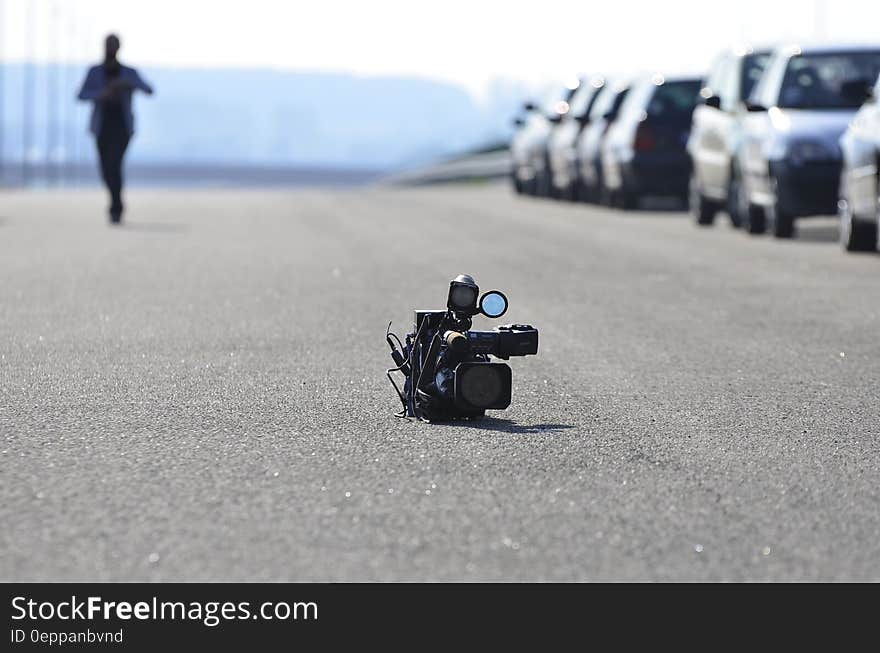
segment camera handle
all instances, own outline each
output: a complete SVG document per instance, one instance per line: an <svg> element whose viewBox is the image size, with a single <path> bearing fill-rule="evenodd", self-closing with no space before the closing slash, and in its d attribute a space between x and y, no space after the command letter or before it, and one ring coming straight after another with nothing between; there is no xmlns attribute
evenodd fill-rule
<svg viewBox="0 0 880 653"><path fill-rule="evenodd" d="M436 367L436 359L439 351L441 340L439 331L434 334L429 346L427 354L423 360L423 364L420 371L417 382L414 387L416 391L422 389L423 378L427 372L426 380L431 378L434 374Z"/></svg>

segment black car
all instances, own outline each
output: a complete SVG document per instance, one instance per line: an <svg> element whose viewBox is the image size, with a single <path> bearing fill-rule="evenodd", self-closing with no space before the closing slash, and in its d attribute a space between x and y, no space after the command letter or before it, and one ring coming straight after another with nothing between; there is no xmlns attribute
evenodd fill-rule
<svg viewBox="0 0 880 653"><path fill-rule="evenodd" d="M870 251L878 248L878 221L880 217L880 77L871 91L865 91L868 98L851 123L840 142L843 159L838 207L840 220L840 241L848 251Z"/></svg>
<svg viewBox="0 0 880 653"><path fill-rule="evenodd" d="M615 120L609 129L601 148L603 190L611 203L627 209L636 207L641 197L647 195L676 196L686 200L690 171L690 161L686 149L693 112L698 100L702 83L700 77L682 77L666 78L662 74L637 80L632 84Z"/></svg>
<svg viewBox="0 0 880 653"><path fill-rule="evenodd" d="M748 205L745 225L750 233L759 233L768 228L776 237L787 238L793 236L796 219L802 216L837 213L838 193L842 159L839 140L865 98L865 88L880 74L880 47L825 46L813 48L785 47L776 50L747 104L749 112L744 124L744 140L739 157Z"/></svg>
<svg viewBox="0 0 880 653"><path fill-rule="evenodd" d="M588 115L588 123L578 136L575 148L575 165L578 173L577 186L577 196L584 201L600 201L603 184L602 180L601 147L608 130L616 119L620 108L629 90L629 85L625 83L606 83L601 90Z"/></svg>
<svg viewBox="0 0 880 653"><path fill-rule="evenodd" d="M742 191L741 175L737 164L747 100L770 58L770 51L738 48L723 52L714 60L701 92L701 102L695 110L688 147L692 165L689 205L696 222L701 225L711 225L718 211L726 210L733 224L739 226L746 202Z"/></svg>

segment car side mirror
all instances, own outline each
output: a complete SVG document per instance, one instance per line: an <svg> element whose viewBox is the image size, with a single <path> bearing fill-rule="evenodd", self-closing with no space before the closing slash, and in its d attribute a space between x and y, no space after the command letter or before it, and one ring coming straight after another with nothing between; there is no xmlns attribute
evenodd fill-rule
<svg viewBox="0 0 880 653"><path fill-rule="evenodd" d="M716 95L711 95L705 99L705 105L717 109L721 109L721 98Z"/></svg>

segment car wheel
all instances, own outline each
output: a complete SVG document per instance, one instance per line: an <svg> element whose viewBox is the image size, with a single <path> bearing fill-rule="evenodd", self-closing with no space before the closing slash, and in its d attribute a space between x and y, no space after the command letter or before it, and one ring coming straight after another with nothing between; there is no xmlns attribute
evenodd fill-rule
<svg viewBox="0 0 880 653"><path fill-rule="evenodd" d="M511 176L512 184L514 191L518 194L522 194L524 191L523 185L515 172Z"/></svg>
<svg viewBox="0 0 880 653"><path fill-rule="evenodd" d="M537 197L541 197L545 195L545 191L544 176L542 172L536 171L534 175L533 182L533 195Z"/></svg>
<svg viewBox="0 0 880 653"><path fill-rule="evenodd" d="M584 184L583 189L583 197L585 202L593 204L597 204L601 203L601 195L599 187L594 185L593 186Z"/></svg>
<svg viewBox="0 0 880 653"><path fill-rule="evenodd" d="M715 205L707 200L700 191L696 177L692 175L689 184L689 195L688 202L690 211L694 218L696 224L703 226L712 226L717 209Z"/></svg>
<svg viewBox="0 0 880 653"><path fill-rule="evenodd" d="M601 167L599 164L594 164L594 184L590 189L591 201L600 205L607 205L606 201L608 198L605 191L606 191L605 182Z"/></svg>
<svg viewBox="0 0 880 653"><path fill-rule="evenodd" d="M541 195L553 199L558 199L559 195L558 190L554 183L552 168L551 168L549 159L546 155L544 156L542 173L543 187L544 191Z"/></svg>
<svg viewBox="0 0 880 653"><path fill-rule="evenodd" d="M545 168L538 174L537 181L538 191L537 193L540 197L553 198L553 186L549 171Z"/></svg>
<svg viewBox="0 0 880 653"><path fill-rule="evenodd" d="M627 211L638 209L640 199L637 193L622 188L619 192L619 200L620 208Z"/></svg>
<svg viewBox="0 0 880 653"><path fill-rule="evenodd" d="M763 234L766 230L766 214L765 209L761 206L749 203L746 212L744 227L747 233L755 235Z"/></svg>
<svg viewBox="0 0 880 653"><path fill-rule="evenodd" d="M735 167L731 172L728 188L727 211L732 224L735 228L739 228L744 222L748 208L748 198L738 170Z"/></svg>
<svg viewBox="0 0 880 653"><path fill-rule="evenodd" d="M840 227L839 231L841 243L846 250L851 252L862 251L873 251L877 248L878 227L877 223L868 223L856 220L850 207L850 203L845 199L841 199L838 204L839 209Z"/></svg>
<svg viewBox="0 0 880 653"><path fill-rule="evenodd" d="M774 237L784 239L788 239L794 237L795 223L795 216L780 205L779 195L780 197L778 182L775 178L771 178L771 182L773 190L774 201L769 211L766 212L767 218L767 227Z"/></svg>
<svg viewBox="0 0 880 653"><path fill-rule="evenodd" d="M772 209L772 221L771 230L774 237L784 239L789 239L794 236L795 226L795 217L777 205Z"/></svg>

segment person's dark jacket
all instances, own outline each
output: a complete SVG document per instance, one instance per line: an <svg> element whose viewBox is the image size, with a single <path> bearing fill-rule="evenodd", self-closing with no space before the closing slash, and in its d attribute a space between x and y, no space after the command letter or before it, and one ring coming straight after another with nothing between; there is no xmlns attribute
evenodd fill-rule
<svg viewBox="0 0 880 653"><path fill-rule="evenodd" d="M99 97L107 82L107 75L103 63L90 68L78 96L80 100L93 101L93 107L90 123L90 131L97 136L100 132L103 121L103 103L99 101ZM134 134L134 118L132 110L132 97L134 90L140 90L148 94L154 93L152 87L144 81L136 69L121 65L119 72L118 79L129 83L119 90L116 96L120 99L125 125L129 135Z"/></svg>

